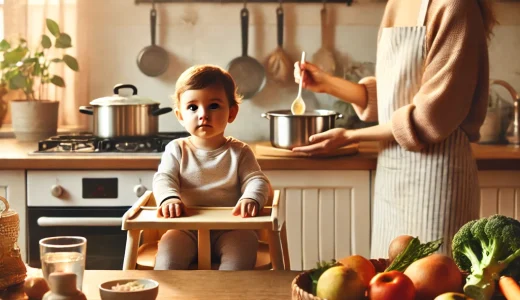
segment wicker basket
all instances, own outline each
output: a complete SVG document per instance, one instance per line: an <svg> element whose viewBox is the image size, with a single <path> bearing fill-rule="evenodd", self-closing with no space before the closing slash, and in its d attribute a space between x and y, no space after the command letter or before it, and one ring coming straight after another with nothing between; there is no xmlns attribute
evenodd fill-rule
<svg viewBox="0 0 520 300"><path fill-rule="evenodd" d="M17 213L9 209L9 205L6 199L0 196L0 201L4 203L5 209L0 214L0 290L4 289L15 284L23 282L26 276L26 270L25 265L21 259L20 250L17 245L19 229L19 217Z"/></svg>
<svg viewBox="0 0 520 300"><path fill-rule="evenodd" d="M292 300L323 300L323 299L312 294L312 280L310 276L311 271L309 270L301 273L296 276L293 280L291 285L292 291ZM375 268L377 273L383 272L389 265L388 259L379 258L381 259L370 259ZM505 300L505 298L501 295L500 291L497 286L495 294L491 300ZM466 272L461 272L464 279L469 274ZM465 282L465 280L462 281Z"/></svg>
<svg viewBox="0 0 520 300"><path fill-rule="evenodd" d="M293 280L291 285L292 291L292 300L322 300L322 298L312 295L312 280L310 277L311 270L305 271L297 275ZM388 265L388 259L370 259L371 263L375 266L376 272L383 272Z"/></svg>

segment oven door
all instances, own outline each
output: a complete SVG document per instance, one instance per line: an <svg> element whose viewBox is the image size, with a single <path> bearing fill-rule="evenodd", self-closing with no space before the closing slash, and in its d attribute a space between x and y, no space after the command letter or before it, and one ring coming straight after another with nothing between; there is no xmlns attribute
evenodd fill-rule
<svg viewBox="0 0 520 300"><path fill-rule="evenodd" d="M86 269L97 270L121 270L123 265L123 260L126 242L126 231L121 230L121 217L130 207L76 207L72 208L56 207L28 207L27 211L28 229L28 259L30 267L41 268L40 259L39 241L43 238L55 236L81 236L87 238L86 261Z"/></svg>

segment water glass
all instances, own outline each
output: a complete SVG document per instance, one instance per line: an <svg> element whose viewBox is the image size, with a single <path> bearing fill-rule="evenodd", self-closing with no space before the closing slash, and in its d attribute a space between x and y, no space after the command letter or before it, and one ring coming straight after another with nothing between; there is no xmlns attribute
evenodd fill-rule
<svg viewBox="0 0 520 300"><path fill-rule="evenodd" d="M49 275L54 272L71 272L76 274L77 278L77 288L82 291L82 284L85 267L86 247L86 238L74 236L59 236L55 237L50 237L39 240L40 250L40 254L43 276L49 283Z"/></svg>

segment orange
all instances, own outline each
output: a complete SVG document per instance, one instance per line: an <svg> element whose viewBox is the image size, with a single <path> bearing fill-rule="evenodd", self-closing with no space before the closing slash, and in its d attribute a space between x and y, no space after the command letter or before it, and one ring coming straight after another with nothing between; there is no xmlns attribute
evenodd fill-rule
<svg viewBox="0 0 520 300"><path fill-rule="evenodd" d="M338 261L341 265L354 270L362 280L367 288L370 282L370 281L376 274L376 270L373 264L369 260L364 257L360 255L354 255L348 256L343 258Z"/></svg>

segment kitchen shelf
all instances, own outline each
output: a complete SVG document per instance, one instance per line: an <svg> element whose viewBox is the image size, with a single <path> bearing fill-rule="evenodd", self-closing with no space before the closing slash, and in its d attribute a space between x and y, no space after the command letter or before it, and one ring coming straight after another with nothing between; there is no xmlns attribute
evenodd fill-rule
<svg viewBox="0 0 520 300"><path fill-rule="evenodd" d="M344 3L349 6L352 4L353 0L325 0L327 1L321 0L282 0L284 1L276 0L247 0L248 3L277 3L281 2L286 3L325 3L323 2L330 3ZM246 1L242 0L154 0L155 3L245 3ZM152 0L135 0L135 4L152 3Z"/></svg>

